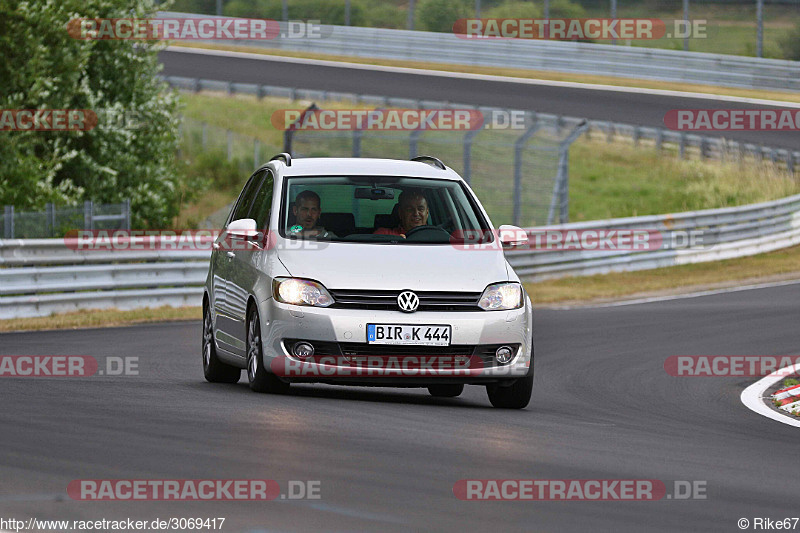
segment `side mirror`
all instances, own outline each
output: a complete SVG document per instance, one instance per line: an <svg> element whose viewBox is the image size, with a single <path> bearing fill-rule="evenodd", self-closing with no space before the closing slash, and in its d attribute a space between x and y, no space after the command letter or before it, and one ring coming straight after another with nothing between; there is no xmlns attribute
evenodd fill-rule
<svg viewBox="0 0 800 533"><path fill-rule="evenodd" d="M499 238L502 245L508 247L512 247L526 245L528 242L527 232L519 227L511 225L502 225L498 228Z"/></svg>
<svg viewBox="0 0 800 533"><path fill-rule="evenodd" d="M226 232L233 237L249 240L258 238L259 234L257 230L256 220L247 218L248 219L241 219L233 221L226 227Z"/></svg>

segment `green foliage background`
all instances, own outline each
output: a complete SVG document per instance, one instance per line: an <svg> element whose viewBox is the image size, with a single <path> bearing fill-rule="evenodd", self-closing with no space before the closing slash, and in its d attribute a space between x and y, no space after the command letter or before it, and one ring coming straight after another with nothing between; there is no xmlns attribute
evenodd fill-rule
<svg viewBox="0 0 800 533"><path fill-rule="evenodd" d="M18 209L42 209L45 203L75 204L87 199L102 203L114 203L131 198L134 227L165 227L177 213L179 181L174 160L177 146L178 98L154 78L160 68L157 53L164 43L72 39L65 30L67 22L75 18L151 17L156 9L152 0L0 0L0 109L94 109L101 118L97 127L87 132L0 132L0 204L12 204ZM102 115L136 113L139 128L132 129L114 121L104 121Z"/></svg>

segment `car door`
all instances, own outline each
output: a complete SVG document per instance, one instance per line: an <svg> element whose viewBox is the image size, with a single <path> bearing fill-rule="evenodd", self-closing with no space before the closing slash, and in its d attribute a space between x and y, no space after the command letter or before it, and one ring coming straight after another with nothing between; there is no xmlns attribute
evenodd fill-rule
<svg viewBox="0 0 800 533"><path fill-rule="evenodd" d="M231 312L235 321L233 334L239 342L245 343L246 335L246 321L247 303L249 296L256 293L256 283L265 283L261 270L262 256L266 252L265 247L268 239L264 238L235 247L234 256L231 262L231 274L229 278L228 290L231 301ZM263 169L257 176L260 184L251 209L247 218L253 218L256 222L256 228L262 235L266 235L268 230L273 195L274 179L272 171Z"/></svg>
<svg viewBox="0 0 800 533"><path fill-rule="evenodd" d="M233 266L233 261L235 257L235 248L242 244L223 229L216 244L220 247L214 251L216 255L214 278L218 279L218 295L215 299L216 313L216 339L220 348L237 355L244 356L244 342L236 336L238 320L237 319L241 296L238 292L234 281L235 273ZM252 207L260 182L260 173L255 173L248 181L238 199L227 221L225 226L236 220L247 218Z"/></svg>

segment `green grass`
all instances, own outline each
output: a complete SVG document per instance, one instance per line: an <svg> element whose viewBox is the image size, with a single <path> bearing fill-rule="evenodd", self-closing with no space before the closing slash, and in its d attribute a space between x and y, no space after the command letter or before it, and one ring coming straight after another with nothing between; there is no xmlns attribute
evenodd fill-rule
<svg viewBox="0 0 800 533"><path fill-rule="evenodd" d="M738 205L779 198L800 192L799 183L766 164L747 163L742 164L680 159L668 152L661 153L644 145L637 149L622 141L608 143L583 137L570 149L570 220L575 221L676 212ZM185 116L236 132L244 146L238 154L247 160L247 165L225 185L218 185L183 209L196 221L195 213L208 213L232 201L253 167L251 138L258 137L264 144L261 155L262 162L281 150L282 133L269 122L273 112L283 108L300 109L307 107L311 102L293 102L283 99L266 98L260 101L253 97L183 93ZM486 131L477 135L473 149L472 185L492 218L497 224L511 222L513 199L513 144L520 131ZM548 206L555 171L555 159L551 152L537 151L535 147L548 148L547 139L541 139L525 150L521 225L527 226L546 223L536 219L530 206ZM458 172L463 172L461 134L428 132L421 139L418 151L438 156ZM298 135L294 147L296 153L319 156L349 156L351 145L349 131L335 138L328 134ZM362 157L408 158L408 133L365 134L362 143ZM211 139L217 148L208 148L205 152L218 152L224 158L225 137L218 135ZM346 108L353 105L321 102L320 106ZM197 151L197 130L186 133L195 138L192 150Z"/></svg>
<svg viewBox="0 0 800 533"><path fill-rule="evenodd" d="M775 199L800 193L800 184L784 173L777 172L771 164L759 164L751 162L743 164L716 161L682 160L647 147L634 148L622 143L608 143L583 137L573 145L570 151L570 220L575 221L669 213L740 205Z"/></svg>
<svg viewBox="0 0 800 533"><path fill-rule="evenodd" d="M688 51L697 52L749 56L756 56L756 27L754 23L740 22L717 24L709 22L707 29L707 38L691 38L688 42ZM782 58L780 42L792 29L784 24L773 24L764 26L763 45L763 56L769 58ZM683 50L683 39L665 38L650 40L631 40L629 45L651 48ZM673 27L669 22L668 28ZM626 42L617 44L629 44Z"/></svg>
<svg viewBox="0 0 800 533"><path fill-rule="evenodd" d="M96 310L85 310L42 317L0 320L0 332L64 329L71 329L120 326L141 323L195 320L199 321L202 317L202 309L198 307L180 307L176 308L164 306L165 307L137 309L124 311L116 309Z"/></svg>

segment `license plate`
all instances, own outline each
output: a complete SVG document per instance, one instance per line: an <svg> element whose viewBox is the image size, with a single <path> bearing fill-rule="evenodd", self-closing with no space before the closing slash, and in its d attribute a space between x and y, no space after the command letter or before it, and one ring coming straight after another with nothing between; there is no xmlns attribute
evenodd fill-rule
<svg viewBox="0 0 800 533"><path fill-rule="evenodd" d="M411 325L389 324L367 324L367 344L446 346L451 342L451 325Z"/></svg>

